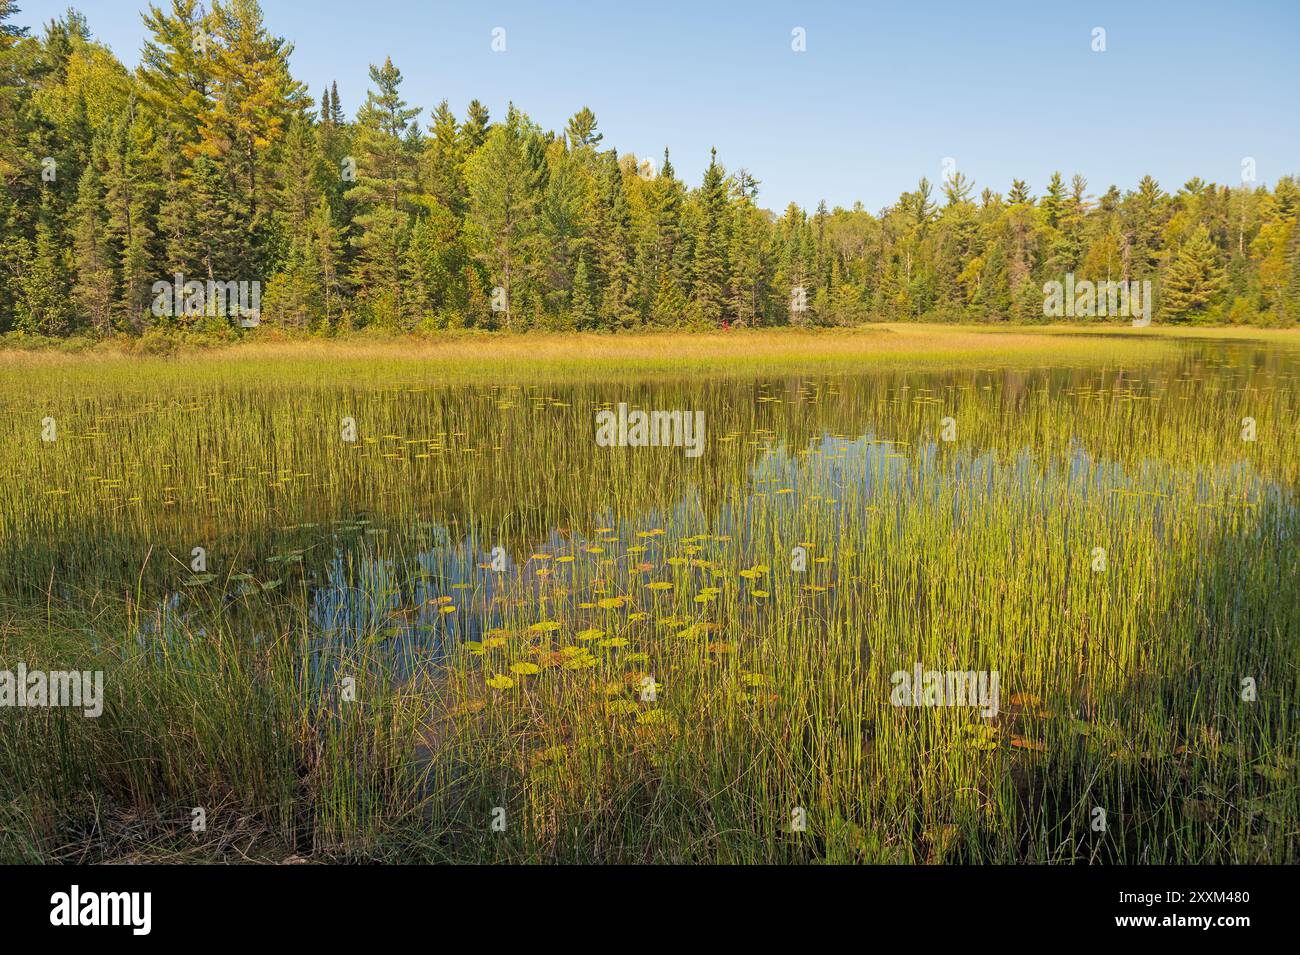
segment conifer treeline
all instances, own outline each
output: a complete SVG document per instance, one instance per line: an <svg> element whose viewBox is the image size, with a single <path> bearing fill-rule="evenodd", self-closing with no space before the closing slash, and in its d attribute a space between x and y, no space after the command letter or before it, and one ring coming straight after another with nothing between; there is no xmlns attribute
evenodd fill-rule
<svg viewBox="0 0 1300 955"><path fill-rule="evenodd" d="M402 99L402 73L389 61L371 68L365 105L348 121L333 83L317 98L289 74L290 43L267 32L257 0L171 0L144 13L149 36L134 74L93 38L84 16L71 10L36 36L16 25L14 0L0 0L0 230L0 329L51 335L142 331L188 320L155 313L153 285L174 279L261 282L261 321L296 329L487 327L617 329L647 325L840 324L871 320L1044 321L1045 281L1152 281L1159 322L1216 321L1291 324L1300 319L1300 188L1291 176L1268 188L1216 186L1195 178L1170 195L1149 177L1124 194L1115 185L1092 197L1086 179L1055 176L1039 198L1017 179L1008 194L982 191L956 172L936 192L926 180L879 214L822 205L810 214L791 203L779 216L760 207L758 181L743 168L729 173L714 158L694 189L677 176L666 151L656 163L607 148L590 109L577 111L561 133L545 131L515 106L495 122L477 100L458 118L445 101L428 113ZM234 326L234 315L208 315L200 323Z"/></svg>

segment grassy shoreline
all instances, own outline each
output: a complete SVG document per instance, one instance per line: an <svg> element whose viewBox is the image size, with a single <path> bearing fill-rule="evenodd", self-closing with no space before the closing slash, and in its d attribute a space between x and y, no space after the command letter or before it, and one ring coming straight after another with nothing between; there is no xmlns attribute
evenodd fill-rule
<svg viewBox="0 0 1300 955"><path fill-rule="evenodd" d="M370 336L327 340L256 340L218 347L183 347L170 355L142 355L110 346L79 352L0 349L0 390L51 391L91 385L98 389L133 388L141 380L200 387L255 375L271 385L310 385L323 369L360 383L398 378L447 382L557 382L578 375L593 381L630 375L664 377L705 374L736 377L768 372L844 372L886 369L976 368L988 364L1017 367L1051 364L1151 363L1175 357L1179 344L1197 341L1259 343L1290 349L1300 348L1300 329L1214 328L1149 328L1053 326L1004 328L898 324L827 330L771 329L700 333L662 332L620 334L530 332L513 335L492 334L379 338Z"/></svg>

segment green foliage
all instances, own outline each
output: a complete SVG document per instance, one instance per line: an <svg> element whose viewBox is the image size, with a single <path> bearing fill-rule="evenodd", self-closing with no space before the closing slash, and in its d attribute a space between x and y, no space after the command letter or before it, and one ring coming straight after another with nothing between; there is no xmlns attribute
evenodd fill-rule
<svg viewBox="0 0 1300 955"><path fill-rule="evenodd" d="M470 203L467 225L473 237L476 255L488 270L494 286L502 289L501 302L505 323L509 327L520 303L528 300L530 272L539 246L537 210L541 177L529 154L529 142L539 135L528 119L511 106L506 123L496 125L469 161L466 171Z"/></svg>
<svg viewBox="0 0 1300 955"><path fill-rule="evenodd" d="M496 124L477 99L459 117L445 100L427 114L402 99L402 72L389 60L371 68L365 102L349 122L334 81L311 97L288 69L293 44L268 32L258 0L167 0L148 6L139 68L130 73L74 10L34 33L16 23L14 3L0 0L0 330L63 336L176 329L185 319L151 312L153 284L182 280L262 283L264 323L303 332L352 328L591 327L852 324L868 321L1045 321L1043 284L1066 280L1152 282L1158 320L1292 325L1300 321L1300 188L1287 176L1270 189L1220 186L1195 178L1171 195L1148 175L1130 192L1111 185L1096 198L1083 177L1055 173L1038 200L1020 179L1002 196L955 171L936 187L924 180L878 214L855 207L765 210L759 181L741 167L730 176L714 154L697 188L678 179L665 148L661 165L609 148L590 107L578 109L559 132L545 131L512 105ZM237 317L207 315L240 335Z"/></svg>
<svg viewBox="0 0 1300 955"><path fill-rule="evenodd" d="M1216 254L1207 229L1201 224L1179 250L1164 279L1162 308L1172 321L1181 321L1205 313L1210 306L1216 302L1226 283L1223 269L1216 263Z"/></svg>
<svg viewBox="0 0 1300 955"><path fill-rule="evenodd" d="M728 203L724 171L716 160L716 150L713 150L697 200L699 210L693 268L694 282L691 303L692 317L695 321L709 325L719 325L723 318L726 270Z"/></svg>

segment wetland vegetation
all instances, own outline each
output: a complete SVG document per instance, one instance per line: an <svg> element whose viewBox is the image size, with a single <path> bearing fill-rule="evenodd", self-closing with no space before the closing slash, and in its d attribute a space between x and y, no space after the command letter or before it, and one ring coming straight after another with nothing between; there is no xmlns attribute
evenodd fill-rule
<svg viewBox="0 0 1300 955"><path fill-rule="evenodd" d="M0 669L103 670L103 714L54 707L0 709L0 859L285 859L549 862L1284 862L1297 858L1297 403L1295 334L999 332L893 326L838 332L738 332L713 336L524 336L493 344L285 345L165 358L0 354ZM703 411L702 456L669 447L600 447L595 438L598 412L618 407ZM997 674L998 707L896 705L894 675L913 670Z"/></svg>

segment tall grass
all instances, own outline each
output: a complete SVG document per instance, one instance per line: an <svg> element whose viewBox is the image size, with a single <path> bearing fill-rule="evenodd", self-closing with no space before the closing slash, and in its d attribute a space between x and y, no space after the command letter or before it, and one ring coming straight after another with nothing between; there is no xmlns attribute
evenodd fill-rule
<svg viewBox="0 0 1300 955"><path fill-rule="evenodd" d="M496 861L1239 862L1295 860L1300 818L1297 778L1297 392L1291 343L1233 344L946 332L875 359L844 336L752 338L746 366L717 375L708 348L688 354L609 366L558 344L464 366L377 353L365 367L330 352L211 357L176 363L61 359L0 391L0 667L105 669L108 703L98 720L65 710L0 711L0 856L7 858L356 858ZM707 453L694 461L671 449L599 449L593 439L594 410L615 403L706 411ZM917 663L927 669L999 672L1001 709L891 706L891 675ZM57 420L58 441L39 440L45 416ZM358 441L341 441L341 419L356 419ZM206 548L207 573L191 568L193 547ZM207 831L190 831L195 808L205 810ZM941 439L943 418L955 419L956 441Z"/></svg>

